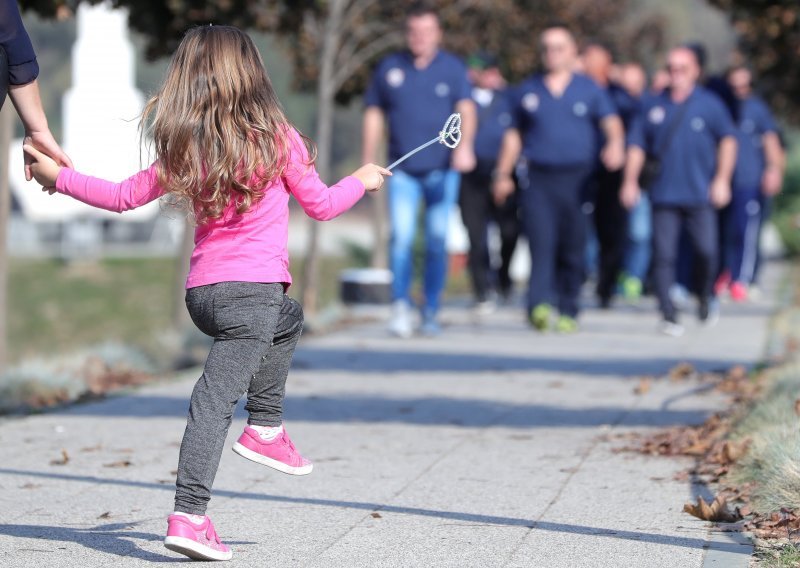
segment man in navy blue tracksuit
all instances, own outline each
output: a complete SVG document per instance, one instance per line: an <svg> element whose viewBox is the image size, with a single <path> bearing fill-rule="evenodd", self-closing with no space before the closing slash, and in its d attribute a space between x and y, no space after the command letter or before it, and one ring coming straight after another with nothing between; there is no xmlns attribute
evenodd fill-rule
<svg viewBox="0 0 800 568"><path fill-rule="evenodd" d="M727 75L727 83L733 96L733 105L738 147L737 161L733 179L731 202L721 215L722 229L721 252L723 267L714 290L719 294L729 287L730 297L735 301L743 301L747 298L748 286L752 283L757 262L762 211L765 201L779 192L782 186L785 158L775 121L766 103L752 92L752 73L747 67L739 66L730 69Z"/></svg>
<svg viewBox="0 0 800 568"><path fill-rule="evenodd" d="M518 239L519 227L516 199L511 197L501 204L495 204L491 191L492 177L504 133L511 125L511 107L507 91L495 57L485 52L480 52L468 57L467 62L472 83L472 98L477 108L478 126L475 141L476 169L462 175L459 199L461 215L470 240L469 267L478 313L482 313L493 308L493 302L489 294L492 288L492 274L487 234L489 222L494 221L499 229L500 239L500 260L495 285L501 297L506 298L512 293L512 282L509 272L511 259Z"/></svg>
<svg viewBox="0 0 800 568"><path fill-rule="evenodd" d="M639 178L647 156L657 158L661 165L649 188L653 209L653 230L655 287L663 319L661 329L665 334L676 336L684 333L668 291L674 282L681 230L685 228L691 240L695 255L698 297L698 317L702 322L713 323L717 316L712 290L718 259L717 208L725 206L730 199L730 187L736 156L735 130L729 113L719 98L699 85L700 67L695 51L687 47L677 47L670 52L668 63L671 85L668 91L647 101L633 122L629 136L629 149L621 195L624 204L629 208L635 205L640 195Z"/></svg>
<svg viewBox="0 0 800 568"><path fill-rule="evenodd" d="M628 227L628 213L619 200L619 192L622 180L622 169L610 170L603 165L598 156L597 163L591 178L586 198L593 212L592 218L599 246L596 293L601 306L605 308L609 307L617 286L624 262L627 243ZM584 46L581 59L585 73L606 91L623 123L624 129L628 129L633 118L639 108L639 102L622 87L610 79L613 60L610 48L598 43L590 43Z"/></svg>
<svg viewBox="0 0 800 568"><path fill-rule="evenodd" d="M520 201L523 226L529 244L532 264L527 299L528 315L533 326L542 332L550 327L553 307L557 307L559 315L555 325L559 332L573 332L578 330L579 294L584 278L584 254L586 238L585 217L581 208L584 187L595 166L598 154L606 168L612 171L620 168L624 160L624 133L622 123L605 91L587 77L574 73L577 57L577 45L567 27L556 25L543 30L540 40L545 73L534 75L516 88L512 99L514 124L505 134L495 175L494 190L497 199L501 201L515 190L511 174L521 155L525 166L520 168ZM600 132L605 140L601 151Z"/></svg>

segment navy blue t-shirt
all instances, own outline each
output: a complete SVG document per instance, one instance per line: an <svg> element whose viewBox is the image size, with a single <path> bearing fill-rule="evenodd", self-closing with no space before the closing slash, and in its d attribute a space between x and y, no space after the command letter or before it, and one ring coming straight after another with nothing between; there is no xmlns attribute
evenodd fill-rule
<svg viewBox="0 0 800 568"><path fill-rule="evenodd" d="M496 91L474 88L472 92L472 98L476 105L477 110L478 124L475 140L475 152L478 162L493 165L497 160L503 137L512 122L510 102L507 91L503 90Z"/></svg>
<svg viewBox="0 0 800 568"><path fill-rule="evenodd" d="M763 136L768 133L777 133L777 127L770 111L766 104L758 97L753 96L739 102L739 117L736 131L738 146L737 161L733 181L733 190L753 190L759 188L766 164L763 146Z"/></svg>
<svg viewBox="0 0 800 568"><path fill-rule="evenodd" d="M641 102L630 94L621 86L615 83L611 83L607 89L608 94L617 113L621 119L626 132L629 128L636 114L640 111Z"/></svg>
<svg viewBox="0 0 800 568"><path fill-rule="evenodd" d="M673 122L682 105L674 104L668 93L647 98L640 112L634 120L628 135L628 144L642 148L648 155L660 157L662 171L649 189L653 204L692 206L709 204L709 186L716 172L718 144L723 137L735 136L735 129L730 114L720 99L703 87L697 86L683 105L688 105L667 147L663 147Z"/></svg>
<svg viewBox="0 0 800 568"><path fill-rule="evenodd" d="M465 65L454 55L440 50L430 64L425 69L416 69L410 52L401 52L387 56L377 65L365 96L365 106L379 106L387 115L389 127L389 161L392 162L436 136L442 129L447 119L455 110L456 102L470 98L470 86ZM423 174L434 170L449 168L451 150L442 144L436 144L402 162L401 169L412 174Z"/></svg>
<svg viewBox="0 0 800 568"><path fill-rule="evenodd" d="M512 101L513 115L513 126L519 130L523 141L523 154L530 163L547 167L565 167L595 164L600 147L599 124L605 118L616 114L610 98L602 88L586 76L575 74L561 96L556 99L545 86L543 75L537 74L520 84L514 91Z"/></svg>

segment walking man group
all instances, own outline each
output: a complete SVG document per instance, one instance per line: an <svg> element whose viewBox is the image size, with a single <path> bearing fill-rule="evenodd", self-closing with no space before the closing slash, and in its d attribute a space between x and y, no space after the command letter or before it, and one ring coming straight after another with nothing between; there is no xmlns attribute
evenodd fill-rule
<svg viewBox="0 0 800 568"><path fill-rule="evenodd" d="M690 287L696 294L698 320L711 324L718 318L718 296L728 291L733 300L743 300L758 268L757 242L771 196L780 191L785 160L776 126L765 104L752 94L752 76L744 66L732 69L726 77L735 101L727 107L719 96L701 85L702 54L695 45L678 46L668 53L666 69L654 75L651 89L647 91L645 71L637 63L614 67L610 48L594 41L586 44L580 57L576 40L568 28L557 23L542 30L539 43L543 70L511 88L506 86L495 57L482 51L463 62L441 48L442 28L436 11L422 5L410 11L406 20L406 50L387 57L377 65L365 98L363 161L373 162L387 123L390 162L431 138L452 112L462 113L462 143L452 152L440 145L413 156L396 169L388 188L391 229L390 262L394 278L391 333L408 338L415 329L410 289L413 278L415 237L418 218L425 219L425 251L420 331L426 335L440 334L439 307L447 272L446 238L451 214L458 203L470 243L468 266L478 313L491 311L495 290L502 299L511 296L510 264L519 232L526 236L532 264L524 302L528 322L539 331L577 332L581 289L591 269L587 245L598 244L596 297L605 309L620 290L628 299L638 299L650 278L661 312L661 331L675 337L685 332L672 296L679 262L692 268ZM501 243L498 262L492 262L487 231L491 221L498 226Z"/></svg>

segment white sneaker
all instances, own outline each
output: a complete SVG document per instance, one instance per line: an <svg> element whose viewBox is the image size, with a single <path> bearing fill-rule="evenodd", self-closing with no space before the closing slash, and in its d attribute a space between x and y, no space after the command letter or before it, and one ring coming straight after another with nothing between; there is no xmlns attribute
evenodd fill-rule
<svg viewBox="0 0 800 568"><path fill-rule="evenodd" d="M390 320L388 329L391 334L397 337L403 338L407 338L411 337L413 330L411 318L411 310L409 304L404 300L396 300L393 305L392 310L392 315Z"/></svg>
<svg viewBox="0 0 800 568"><path fill-rule="evenodd" d="M684 334L685 330L683 326L676 321L671 321L665 318L659 325L659 331L663 334L672 337L680 337Z"/></svg>
<svg viewBox="0 0 800 568"><path fill-rule="evenodd" d="M473 309L475 315L479 317L484 317L489 315L495 312L497 307L495 302L492 300L483 300L476 303Z"/></svg>
<svg viewBox="0 0 800 568"><path fill-rule="evenodd" d="M679 308L686 307L690 299L690 295L688 291L685 287L680 284L674 283L670 288L668 293L671 300L673 304Z"/></svg>

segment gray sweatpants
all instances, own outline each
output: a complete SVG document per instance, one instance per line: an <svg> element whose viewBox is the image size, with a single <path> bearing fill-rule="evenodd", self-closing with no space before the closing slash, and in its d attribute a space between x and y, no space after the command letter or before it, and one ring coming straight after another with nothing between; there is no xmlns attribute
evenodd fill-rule
<svg viewBox="0 0 800 568"><path fill-rule="evenodd" d="M281 423L285 384L295 348L303 328L303 313L300 304L286 295L282 283L223 282L187 289L186 304L192 319L200 330L215 339L203 371L192 392L187 423L180 451L176 485L175 510L191 514L204 515L210 494L235 406L243 394L247 393L248 424L278 427Z"/></svg>

